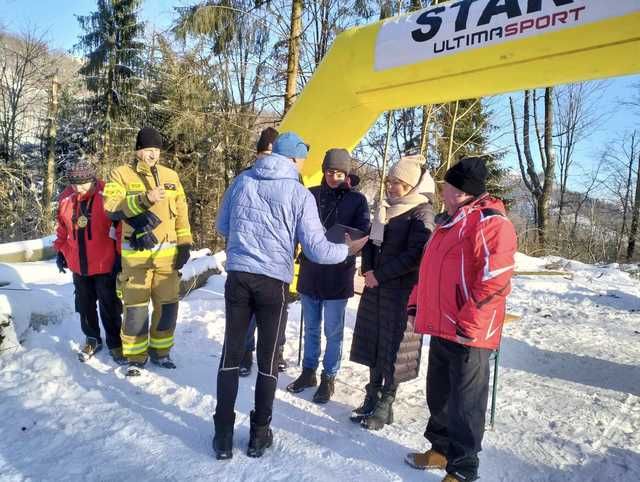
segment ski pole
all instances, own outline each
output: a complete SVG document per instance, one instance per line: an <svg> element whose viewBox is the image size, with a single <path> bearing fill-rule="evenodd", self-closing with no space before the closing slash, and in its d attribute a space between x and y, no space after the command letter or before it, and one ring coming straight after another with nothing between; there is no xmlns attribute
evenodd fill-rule
<svg viewBox="0 0 640 482"><path fill-rule="evenodd" d="M301 302L300 313L300 323L299 339L298 354L298 358L297 365L300 366L301 364L302 351L303 337L303 327L304 321L302 304Z"/></svg>

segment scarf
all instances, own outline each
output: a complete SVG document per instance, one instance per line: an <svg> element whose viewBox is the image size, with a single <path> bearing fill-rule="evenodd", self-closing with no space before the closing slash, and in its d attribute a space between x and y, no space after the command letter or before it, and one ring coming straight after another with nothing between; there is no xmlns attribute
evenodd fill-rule
<svg viewBox="0 0 640 482"><path fill-rule="evenodd" d="M411 210L421 204L430 202L429 196L433 194L435 189L435 184L429 172L425 170L417 186L404 196L400 197L387 197L378 204L371 228L369 239L377 246L382 246L384 239L384 229L390 220Z"/></svg>

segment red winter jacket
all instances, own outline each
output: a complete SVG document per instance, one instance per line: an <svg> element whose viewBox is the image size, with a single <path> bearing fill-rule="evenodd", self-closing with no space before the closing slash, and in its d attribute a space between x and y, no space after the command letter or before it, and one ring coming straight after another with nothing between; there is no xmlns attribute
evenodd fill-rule
<svg viewBox="0 0 640 482"><path fill-rule="evenodd" d="M77 195L73 188L69 187L60 195L57 217L57 238L54 243L55 249L63 253L68 265L72 272L82 275L92 275L110 273L113 267L116 255L116 251L120 253L120 246L116 246L116 239L121 239L117 232L120 228L114 230L113 223L104 212L103 197L104 181L98 180L89 193L81 197ZM82 228L78 226L77 219L82 215L81 206L85 201L85 210L90 213L86 227Z"/></svg>
<svg viewBox="0 0 640 482"><path fill-rule="evenodd" d="M506 298L510 291L517 241L513 225L506 216L503 202L486 194L471 203L460 208L450 220L436 228L426 246L420 266L418 283L414 287L409 300L409 313L416 312L415 331L457 342L457 334L474 340L465 345L493 349L499 347L504 319Z"/></svg>

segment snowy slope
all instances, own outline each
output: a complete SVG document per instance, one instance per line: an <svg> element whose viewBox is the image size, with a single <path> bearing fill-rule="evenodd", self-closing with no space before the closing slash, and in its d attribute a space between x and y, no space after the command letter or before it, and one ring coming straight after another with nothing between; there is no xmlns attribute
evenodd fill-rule
<svg viewBox="0 0 640 482"><path fill-rule="evenodd" d="M254 376L240 381L234 459L226 462L214 461L210 446L217 370L224 328L223 276L216 276L204 288L191 292L181 305L174 357L179 369L173 371L152 368L141 378L127 381L104 352L85 365L78 363L73 352L82 338L76 314L29 336L23 348L0 356L0 481L36 480L294 480L439 481L444 474L414 471L402 462L405 452L426 448L422 435L428 415L425 406L426 347L420 379L401 385L396 406L396 423L379 432L367 432L348 420L349 411L361 401L368 370L347 361L358 299L350 300L343 361L334 401L323 407L311 403L312 389L296 397L283 389L299 372L295 366L280 378L273 423L276 444L262 459L249 459L244 453L248 439L248 414L252 406ZM486 434L481 460L482 481L640 481L640 283L613 266L601 268L565 261L564 268L574 272L573 280L560 277L515 277L509 311L523 315L523 319L507 326L503 340L496 429ZM30 287L60 292L71 306L72 288L66 278L61 282L52 262L37 265L13 265ZM291 306L285 355L294 364L297 350L299 307ZM553 260L518 257L519 270L537 270Z"/></svg>

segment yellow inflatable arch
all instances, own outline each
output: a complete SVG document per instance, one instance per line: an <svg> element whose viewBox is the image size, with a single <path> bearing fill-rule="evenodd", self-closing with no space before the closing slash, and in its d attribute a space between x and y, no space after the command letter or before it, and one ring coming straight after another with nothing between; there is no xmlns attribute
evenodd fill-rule
<svg viewBox="0 0 640 482"><path fill-rule="evenodd" d="M301 135L312 147L304 172L305 184L318 184L321 178L321 163L325 151L332 147L343 147L352 150L380 114L387 110L497 94L512 91L635 73L640 72L640 0L456 0L366 26L347 31L340 35L280 126L281 132L292 130Z"/></svg>

